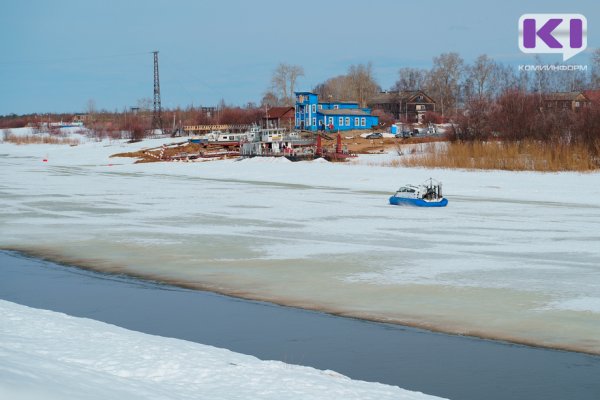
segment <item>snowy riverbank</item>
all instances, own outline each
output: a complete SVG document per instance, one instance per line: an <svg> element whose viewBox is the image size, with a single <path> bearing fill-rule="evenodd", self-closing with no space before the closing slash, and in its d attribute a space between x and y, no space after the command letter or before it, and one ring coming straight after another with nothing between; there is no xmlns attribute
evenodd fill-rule
<svg viewBox="0 0 600 400"><path fill-rule="evenodd" d="M321 371L306 367L294 366L275 361L265 361L226 350L185 341L143 334L92 320L72 317L58 313L35 309L0 300L0 394L0 398L16 400L45 399L67 400L124 399L319 399L391 399L422 400L438 398L419 393L406 391L397 387L351 380L332 371Z"/></svg>

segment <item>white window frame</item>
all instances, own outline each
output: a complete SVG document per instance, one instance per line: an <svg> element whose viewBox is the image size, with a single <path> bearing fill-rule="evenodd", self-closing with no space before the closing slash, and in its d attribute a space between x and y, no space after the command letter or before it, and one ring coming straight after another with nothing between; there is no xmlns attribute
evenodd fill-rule
<svg viewBox="0 0 600 400"><path fill-rule="evenodd" d="M366 117L362 117L361 120L361 126L366 127Z"/></svg>
<svg viewBox="0 0 600 400"><path fill-rule="evenodd" d="M335 104L333 107L333 109L339 109L339 105Z"/></svg>
<svg viewBox="0 0 600 400"><path fill-rule="evenodd" d="M314 104L312 104L312 111L313 113L316 112L316 105Z"/></svg>
<svg viewBox="0 0 600 400"><path fill-rule="evenodd" d="M313 117L312 120L312 125L315 126L316 126L316 117Z"/></svg>
<svg viewBox="0 0 600 400"><path fill-rule="evenodd" d="M360 119L359 117L355 117L354 120L354 126L360 126Z"/></svg>
<svg viewBox="0 0 600 400"><path fill-rule="evenodd" d="M339 117L338 120L338 126L344 126L344 117Z"/></svg>
<svg viewBox="0 0 600 400"><path fill-rule="evenodd" d="M350 126L350 117L345 117L345 126Z"/></svg>
<svg viewBox="0 0 600 400"><path fill-rule="evenodd" d="M332 125L333 125L334 121L334 117L329 117L329 124Z"/></svg>

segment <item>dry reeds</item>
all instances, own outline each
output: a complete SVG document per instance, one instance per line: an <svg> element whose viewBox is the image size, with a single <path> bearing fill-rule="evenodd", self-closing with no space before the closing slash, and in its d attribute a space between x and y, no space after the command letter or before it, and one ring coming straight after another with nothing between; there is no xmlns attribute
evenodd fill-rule
<svg viewBox="0 0 600 400"><path fill-rule="evenodd" d="M523 140L519 141L489 141L449 142L444 147L434 143L422 144L419 153L410 150L401 151L405 156L386 164L390 166L424 167L435 168L452 168L523 171L542 171L546 172L569 171L590 171L600 169L600 160L592 155L586 146L577 144L566 144L545 142L533 140Z"/></svg>
<svg viewBox="0 0 600 400"><path fill-rule="evenodd" d="M47 135L15 135L11 133L7 133L5 132L3 136L3 141L19 145L34 144L48 144L69 145L74 146L80 144L80 140L76 138L66 137Z"/></svg>

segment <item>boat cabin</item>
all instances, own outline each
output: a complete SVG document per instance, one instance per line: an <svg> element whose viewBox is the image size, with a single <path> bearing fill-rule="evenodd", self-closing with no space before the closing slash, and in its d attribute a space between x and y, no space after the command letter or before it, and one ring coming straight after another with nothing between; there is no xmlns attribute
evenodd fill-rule
<svg viewBox="0 0 600 400"><path fill-rule="evenodd" d="M422 185L421 187L409 184L409 185L404 186L399 188L395 195L396 197L415 198L423 198L423 189Z"/></svg>

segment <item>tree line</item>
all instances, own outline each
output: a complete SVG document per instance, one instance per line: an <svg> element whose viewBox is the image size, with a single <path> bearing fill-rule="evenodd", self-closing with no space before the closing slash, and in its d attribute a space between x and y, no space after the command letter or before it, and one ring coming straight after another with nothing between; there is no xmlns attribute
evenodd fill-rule
<svg viewBox="0 0 600 400"><path fill-rule="evenodd" d="M422 90L436 101L439 113L445 117L453 117L473 99L496 100L505 92L514 90L540 94L555 92L566 92L600 88L600 48L592 54L592 64L588 71L579 70L525 69L519 70L515 65L507 65L497 61L485 54L480 55L471 63L467 63L458 53L452 52L444 53L433 58L431 68L403 67L399 69L396 82L388 90L395 91ZM330 78L314 87L312 91L320 95L322 101L357 101L364 107L373 96L383 91L373 74L373 66L371 62L364 64L351 65L345 74ZM261 106L290 106L294 104L293 94L299 77L304 76L304 69L300 66L281 63L273 72L270 86L262 98ZM537 56L533 64L545 64Z"/></svg>

